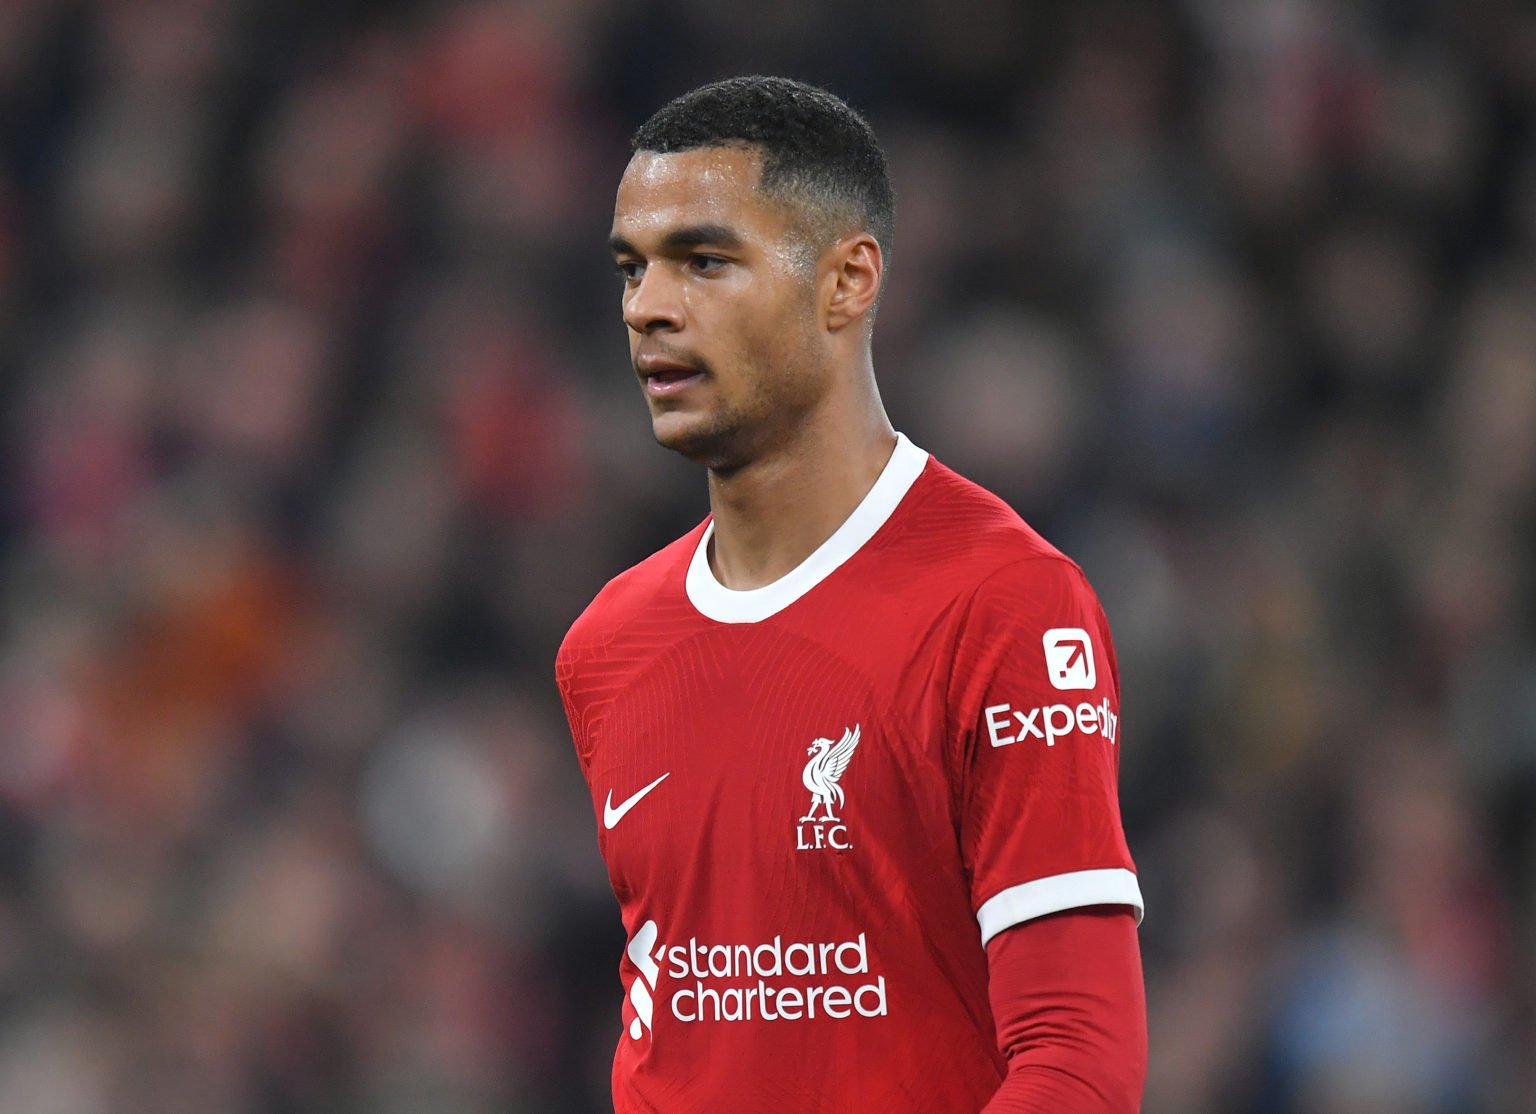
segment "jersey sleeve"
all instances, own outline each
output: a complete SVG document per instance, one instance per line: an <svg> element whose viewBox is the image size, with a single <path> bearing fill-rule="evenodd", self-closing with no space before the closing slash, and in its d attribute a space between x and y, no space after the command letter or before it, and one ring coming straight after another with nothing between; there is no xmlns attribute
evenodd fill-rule
<svg viewBox="0 0 1536 1114"><path fill-rule="evenodd" d="M590 766L590 749L588 743L583 707L578 701L575 690L576 664L577 651L572 645L572 640L569 635L557 653L555 671L556 684L566 716L573 743L583 774L587 774Z"/></svg>
<svg viewBox="0 0 1536 1114"><path fill-rule="evenodd" d="M988 944L989 991L999 1048L1007 1063L1006 1079L981 1114L1024 1114L1041 1111L1139 1111L1147 1067L1147 1025L1144 982L1136 927L1124 907L1094 907L1042 917L999 934Z"/></svg>
<svg viewBox="0 0 1536 1114"><path fill-rule="evenodd" d="M1060 557L1023 559L994 573L974 593L962 627L951 686L953 725L958 745L958 807L961 850L983 944L1006 928L1055 912L1094 905L1125 905L1141 919L1142 897L1121 824L1117 790L1120 737L1118 673L1106 619L1088 583L1076 566Z"/></svg>

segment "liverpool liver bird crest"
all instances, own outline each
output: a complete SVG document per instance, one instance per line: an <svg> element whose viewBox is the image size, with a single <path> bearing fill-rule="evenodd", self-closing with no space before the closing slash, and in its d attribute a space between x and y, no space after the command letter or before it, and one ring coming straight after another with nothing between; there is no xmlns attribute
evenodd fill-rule
<svg viewBox="0 0 1536 1114"><path fill-rule="evenodd" d="M826 738L817 738L808 749L807 753L813 756L807 764L803 774L803 784L812 794L811 804L807 815L799 819L801 823L817 819L824 821L838 821L833 814L834 803L840 808L846 796L839 783L860 740L860 726L856 725L846 731L837 744ZM824 815L818 818L814 815L818 807L824 808Z"/></svg>

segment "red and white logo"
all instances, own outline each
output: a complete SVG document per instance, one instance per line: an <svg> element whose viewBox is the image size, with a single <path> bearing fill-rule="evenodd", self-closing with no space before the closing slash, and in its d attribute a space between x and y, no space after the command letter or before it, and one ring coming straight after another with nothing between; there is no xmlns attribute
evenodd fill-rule
<svg viewBox="0 0 1536 1114"><path fill-rule="evenodd" d="M1043 644L1048 677L1053 687L1059 690L1087 690L1096 687L1096 673L1092 640L1083 628L1055 628L1046 631L1043 637Z"/></svg>

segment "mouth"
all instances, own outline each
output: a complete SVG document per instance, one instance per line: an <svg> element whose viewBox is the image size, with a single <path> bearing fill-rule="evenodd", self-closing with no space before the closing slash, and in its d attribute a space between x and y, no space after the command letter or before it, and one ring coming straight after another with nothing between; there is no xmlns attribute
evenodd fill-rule
<svg viewBox="0 0 1536 1114"><path fill-rule="evenodd" d="M705 372L700 368L649 356L641 356L636 359L635 364L647 395L655 397L663 397L675 394L704 378Z"/></svg>

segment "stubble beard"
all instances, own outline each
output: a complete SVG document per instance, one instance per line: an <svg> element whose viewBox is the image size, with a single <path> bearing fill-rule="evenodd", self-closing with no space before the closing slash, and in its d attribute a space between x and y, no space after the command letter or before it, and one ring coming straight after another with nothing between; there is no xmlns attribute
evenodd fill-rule
<svg viewBox="0 0 1536 1114"><path fill-rule="evenodd" d="M653 416L653 435L659 445L717 473L729 474L756 458L761 423L753 420L753 416L773 404L759 391L744 405L723 405L691 422L678 423L681 428L668 428L664 415Z"/></svg>
<svg viewBox="0 0 1536 1114"><path fill-rule="evenodd" d="M746 398L733 403L722 399L712 412L674 432L665 433L657 415L653 415L653 434L659 444L720 476L729 476L788 442L824 394L815 370L809 337L771 354L763 364L752 369L753 388ZM703 366L707 383L714 375L707 366Z"/></svg>

